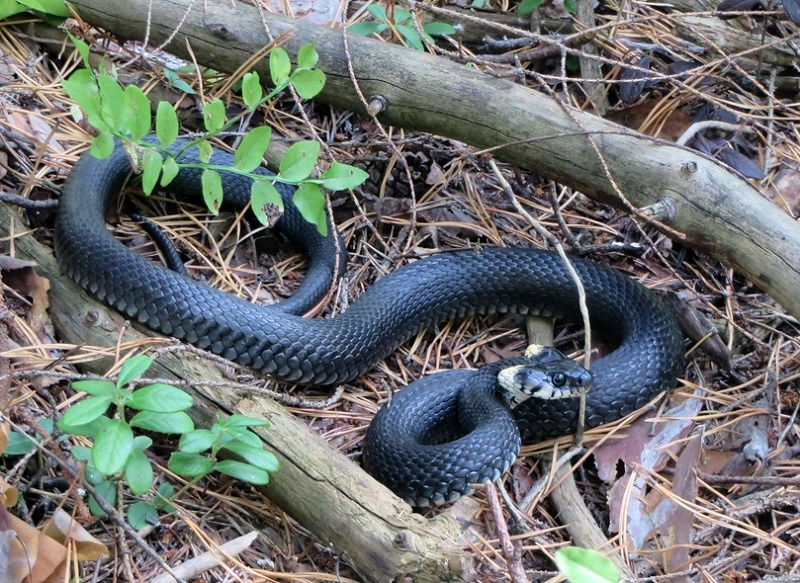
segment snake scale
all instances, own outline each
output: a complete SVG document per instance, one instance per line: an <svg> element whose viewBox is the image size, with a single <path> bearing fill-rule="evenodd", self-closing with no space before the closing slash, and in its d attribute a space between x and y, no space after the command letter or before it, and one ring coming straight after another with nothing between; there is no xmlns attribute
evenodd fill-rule
<svg viewBox="0 0 800 583"><path fill-rule="evenodd" d="M422 329L448 319L476 314L507 313L536 314L566 320L579 320L577 289L559 255L538 249L496 248L439 253L409 264L379 279L342 313L332 318L307 319L300 316L322 297L339 269L333 227L325 238L303 219L290 200L294 189L276 183L285 201L285 211L275 227L309 256L308 274L293 297L271 306L256 305L149 262L116 240L106 228L106 216L132 170L125 148L118 144L111 156L101 161L85 153L73 168L64 187L56 221L55 242L57 258L68 275L103 302L144 325L286 382L325 385L348 382L362 375ZM470 491L468 483L493 478L512 463L520 437L526 441L575 430L578 399L527 399L510 412L493 389L499 364L476 371L458 371L424 378L396 395L388 420L369 432L363 459L368 470L414 504L440 503ZM672 387L683 366L683 340L672 315L650 291L631 279L589 261L573 258L572 262L585 287L592 327L617 349L592 364L593 386L587 397L587 427L616 420L642 406L659 393ZM241 207L249 200L250 178L223 172L225 203ZM183 196L201 197L200 170L183 168L167 189ZM482 462L481 470L461 466L476 455L494 455L500 461ZM231 166L233 156L215 148L211 163ZM490 389L461 390L458 383L477 384L488 379ZM179 163L197 163L197 150L191 148L180 157ZM473 412L473 421L461 422L452 407ZM464 405L460 395L476 390L482 395ZM488 442L507 448L503 452L490 454ZM421 420L428 426L415 428L402 425Z"/></svg>

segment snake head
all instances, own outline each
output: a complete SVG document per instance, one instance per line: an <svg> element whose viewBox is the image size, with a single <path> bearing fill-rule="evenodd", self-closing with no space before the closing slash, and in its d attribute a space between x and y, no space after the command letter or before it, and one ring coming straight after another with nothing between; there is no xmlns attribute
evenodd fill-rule
<svg viewBox="0 0 800 583"><path fill-rule="evenodd" d="M513 409L526 400L533 397L541 399L558 399L579 397L591 388L593 377L589 371L554 348L550 347L534 347L526 352L527 363L510 366L501 370L498 374L498 381L504 398L508 406Z"/></svg>

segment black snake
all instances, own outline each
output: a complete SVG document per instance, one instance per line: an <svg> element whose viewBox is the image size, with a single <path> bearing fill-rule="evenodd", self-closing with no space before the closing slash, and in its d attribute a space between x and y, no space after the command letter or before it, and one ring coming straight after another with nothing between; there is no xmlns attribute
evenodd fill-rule
<svg viewBox="0 0 800 583"><path fill-rule="evenodd" d="M85 153L75 165L63 189L56 225L55 243L58 260L68 274L100 300L140 323L286 382L327 385L348 382L365 373L419 331L440 321L469 315L507 312L528 313L575 321L579 319L577 289L562 260L553 252L535 249L489 248L437 254L409 264L379 279L343 313L330 319L307 319L300 316L323 296L339 266L333 244L334 228L326 238L305 222L291 202L292 188L277 184L287 208L275 227L309 255L309 272L294 297L272 306L255 305L154 264L122 245L108 231L104 218L132 170L127 154L119 144L109 158L100 161ZM590 261L571 259L585 287L592 326L618 348L592 365L594 385L587 398L587 426L595 426L618 419L673 386L683 366L683 341L672 315L654 295L636 282ZM367 469L412 503L441 502L469 490L468 483L488 479L507 468L516 451L505 450L501 462L491 462L481 471L460 464L476 455L463 450L462 440L450 445L440 443L468 432L449 410L457 404L450 381L478 382L474 379L489 378L489 402L499 401L493 394L498 366L490 366L473 373L463 371L426 378L420 386L402 391L390 408L396 412L378 428L370 430L364 456ZM514 419L524 441L575 430L577 399L529 399L510 412L485 415L482 404L477 412L484 440L497 441L498 422L515 435ZM223 173L225 203L242 206L249 200L250 179L231 173ZM199 198L201 190L200 170L183 168L167 190ZM435 427L424 429L410 445L399 422L420 420L420 409L441 411L435 419L425 418ZM232 165L232 155L215 149L212 164ZM177 161L197 163L197 150L190 150Z"/></svg>

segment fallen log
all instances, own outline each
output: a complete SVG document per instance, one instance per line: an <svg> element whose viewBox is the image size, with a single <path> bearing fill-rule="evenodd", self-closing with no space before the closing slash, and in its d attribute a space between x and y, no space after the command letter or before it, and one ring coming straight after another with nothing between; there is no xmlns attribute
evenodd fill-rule
<svg viewBox="0 0 800 583"><path fill-rule="evenodd" d="M318 99L340 108L366 113L366 107L353 87L348 61L349 52L354 76L364 97L385 103L379 120L399 127L443 135L492 152L496 157L574 188L594 198L636 212L661 202L670 211L662 221L668 234L742 272L796 317L800 316L800 230L794 220L762 196L758 190L731 169L696 152L635 132L588 114L575 111L536 91L429 54L350 35L346 51L342 31L268 13L244 3L194 3L188 0L75 0L72 4L84 20L121 37L166 44L166 49L181 57L192 58L219 71L233 72L268 42L265 26L273 37L288 38L285 47L293 58L301 46L315 42L328 82ZM254 66L264 80L269 78L267 59Z"/></svg>
<svg viewBox="0 0 800 583"><path fill-rule="evenodd" d="M195 403L190 413L198 427L210 427L219 414L239 413L270 421L271 426L260 434L267 448L279 458L280 468L262 489L266 496L304 526L368 581L387 583L406 576L423 583L468 579L471 558L456 541L461 528L447 513L430 522L411 511L410 507L270 398L238 395L230 389L216 388L205 383L229 381L216 363L184 352L179 354L162 354L148 371L148 376L197 383L183 388L193 395ZM69 344L105 347L115 346L126 323L122 316L93 299L61 271L50 250L29 233L21 216L4 203L0 203L0 252L8 252L12 245L17 257L36 262L38 274L50 280L50 316L61 340ZM112 363L109 359L92 361L83 367L89 371L104 375ZM147 334L128 327L123 336L124 341L148 338ZM465 498L467 506L475 502Z"/></svg>

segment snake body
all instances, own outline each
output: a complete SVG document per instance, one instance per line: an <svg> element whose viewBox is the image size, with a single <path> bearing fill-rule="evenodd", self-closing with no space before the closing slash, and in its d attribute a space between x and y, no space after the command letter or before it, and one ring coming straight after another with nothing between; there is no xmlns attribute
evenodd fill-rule
<svg viewBox="0 0 800 583"><path fill-rule="evenodd" d="M441 321L469 315L514 312L574 321L579 318L577 289L565 265L555 252L533 249L490 248L472 251L444 252L413 262L379 279L344 312L330 319L307 319L299 316L323 296L338 269L333 228L325 238L304 221L290 200L293 189L279 186L287 210L275 226L310 256L307 278L292 298L271 306L258 306L154 264L124 246L109 233L104 219L132 168L124 148L117 146L110 158L98 160L85 153L75 165L64 187L56 221L55 244L58 260L69 276L106 304L148 327L290 383L329 385L350 381L365 373L419 331ZM654 295L635 281L589 261L573 258L572 262L585 287L592 326L618 348L593 364L594 386L587 398L587 426L593 426L612 421L642 406L659 393L672 387L682 368L682 337L671 314ZM545 401L530 399L512 413L524 440L574 431L577 414L576 399ZM225 202L242 207L249 199L250 179L223 172ZM167 190L200 198L200 170L183 168ZM220 165L232 165L232 155L215 149L211 162ZM178 161L197 163L197 150L188 150ZM372 455L379 473L384 458Z"/></svg>

